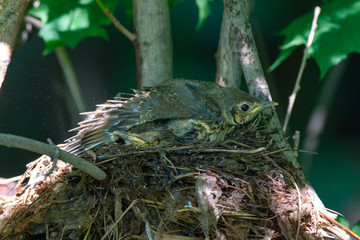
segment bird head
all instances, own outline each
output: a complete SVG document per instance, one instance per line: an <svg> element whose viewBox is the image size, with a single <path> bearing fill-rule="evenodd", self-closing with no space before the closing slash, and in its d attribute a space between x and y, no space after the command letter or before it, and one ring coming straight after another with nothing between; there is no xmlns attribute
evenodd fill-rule
<svg viewBox="0 0 360 240"><path fill-rule="evenodd" d="M231 114L236 124L240 125L252 121L259 113L265 109L279 105L277 104L279 103L268 101L263 101L257 100L259 101L242 101L234 106L233 106L231 110Z"/></svg>

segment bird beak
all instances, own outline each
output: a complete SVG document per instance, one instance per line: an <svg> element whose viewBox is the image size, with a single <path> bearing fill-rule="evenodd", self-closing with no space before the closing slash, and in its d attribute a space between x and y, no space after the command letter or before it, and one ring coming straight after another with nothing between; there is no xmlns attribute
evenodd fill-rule
<svg viewBox="0 0 360 240"><path fill-rule="evenodd" d="M277 106L278 104L277 102L267 101L263 101L262 104L254 108L250 113L253 114L259 111L261 111L265 109Z"/></svg>

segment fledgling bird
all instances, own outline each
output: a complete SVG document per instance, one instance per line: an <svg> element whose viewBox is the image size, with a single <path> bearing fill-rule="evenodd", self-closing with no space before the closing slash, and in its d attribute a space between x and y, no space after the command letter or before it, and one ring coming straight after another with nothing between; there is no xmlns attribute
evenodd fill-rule
<svg viewBox="0 0 360 240"><path fill-rule="evenodd" d="M225 136L236 127L251 122L261 110L278 105L277 103L262 101L238 89L221 87L215 83L202 81L181 79L173 79L164 82L157 86L144 91L135 90L133 94L128 98L119 97L108 101L104 104L100 104L94 112L82 113L87 115L87 119L79 123L79 127L70 131L78 130L78 134L67 140L68 151L77 154L99 145L122 139L126 143L144 146L150 145L189 144L203 144L218 143L224 140Z"/></svg>

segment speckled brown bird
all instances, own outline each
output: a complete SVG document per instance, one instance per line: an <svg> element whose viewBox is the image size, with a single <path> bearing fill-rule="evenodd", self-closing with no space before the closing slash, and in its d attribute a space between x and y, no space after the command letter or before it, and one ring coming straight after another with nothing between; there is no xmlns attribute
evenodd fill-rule
<svg viewBox="0 0 360 240"><path fill-rule="evenodd" d="M67 140L68 151L77 154L101 144L123 139L125 143L144 146L148 145L191 144L197 144L218 143L224 140L225 136L233 130L235 126L245 124L253 120L261 110L278 105L277 103L262 101L240 90L233 88L223 88L215 83L202 81L181 79L173 79L164 82L157 86L144 91L135 90L129 97L117 97L113 100L109 100L104 104L100 104L94 112L82 113L87 115L87 119L79 123L79 126L71 131L78 130L78 134Z"/></svg>

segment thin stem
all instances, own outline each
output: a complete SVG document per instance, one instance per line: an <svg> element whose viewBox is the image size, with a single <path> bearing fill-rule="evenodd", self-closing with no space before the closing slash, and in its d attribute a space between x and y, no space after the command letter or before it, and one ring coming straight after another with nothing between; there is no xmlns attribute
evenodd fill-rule
<svg viewBox="0 0 360 240"><path fill-rule="evenodd" d="M134 42L136 39L136 35L127 30L115 17L109 10L110 9L106 8L102 1L98 0L96 0L96 1L99 6L103 11L106 16L108 16L108 17L116 28L122 33L132 42Z"/></svg>
<svg viewBox="0 0 360 240"><path fill-rule="evenodd" d="M308 54L308 52L312 44L317 26L317 23L321 8L317 6L314 11L314 16L310 32L306 46L304 50L302 61L300 67L294 87L293 91L289 98L289 102L286 115L285 118L283 128L283 130L285 133L290 119L293 108L296 98L297 94L300 89L300 84L303 73L306 65Z"/></svg>
<svg viewBox="0 0 360 240"><path fill-rule="evenodd" d="M59 47L55 49L55 53L60 65L64 75L65 80L68 86L75 103L76 106L78 110L78 112L86 112L87 110L85 102L81 91L79 85L75 72L70 59L65 48L66 47Z"/></svg>

